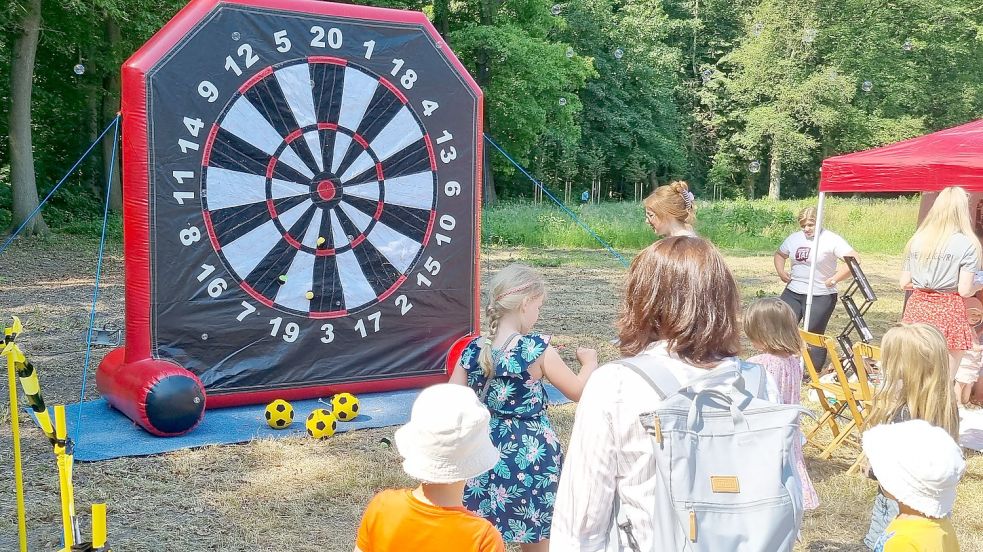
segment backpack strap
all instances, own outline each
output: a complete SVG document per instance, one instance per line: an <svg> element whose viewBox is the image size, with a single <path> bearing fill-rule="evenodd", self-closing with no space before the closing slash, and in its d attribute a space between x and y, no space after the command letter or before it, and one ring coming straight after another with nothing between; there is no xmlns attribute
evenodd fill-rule
<svg viewBox="0 0 983 552"><path fill-rule="evenodd" d="M753 393L756 398L767 400L767 377L765 369L759 365L739 360L741 375L745 381L745 388L749 393Z"/></svg>
<svg viewBox="0 0 983 552"><path fill-rule="evenodd" d="M661 400L664 400L671 395L675 394L683 386L676 377L666 368L660 365L652 368L645 368L633 362L629 359L621 359L614 362L630 369L637 374L651 386L656 392Z"/></svg>

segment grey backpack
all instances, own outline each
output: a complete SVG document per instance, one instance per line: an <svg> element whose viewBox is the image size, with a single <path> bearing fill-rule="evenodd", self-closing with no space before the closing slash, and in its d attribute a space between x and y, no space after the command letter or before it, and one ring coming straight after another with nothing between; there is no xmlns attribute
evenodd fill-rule
<svg viewBox="0 0 983 552"><path fill-rule="evenodd" d="M760 366L743 363L718 368L683 386L666 367L635 363L628 359L619 362L637 373L654 388L662 400L658 408L639 417L653 441L659 481L656 492L668 494L668 500L654 500L652 505L672 503L673 509L656 509L653 547L643 552L776 552L791 551L799 533L803 515L802 490L794 468L793 441L800 438L798 419L806 410L798 406L776 404L766 400L766 374ZM631 520L618 518L618 537L622 547L638 552L642 552L632 533Z"/></svg>

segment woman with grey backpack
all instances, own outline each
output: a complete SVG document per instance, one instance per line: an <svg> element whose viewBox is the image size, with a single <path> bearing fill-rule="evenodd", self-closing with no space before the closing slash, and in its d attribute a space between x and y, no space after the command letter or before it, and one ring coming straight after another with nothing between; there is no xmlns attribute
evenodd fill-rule
<svg viewBox="0 0 983 552"><path fill-rule="evenodd" d="M626 358L600 367L589 380L580 401L554 508L551 549L567 552L590 551L676 551L791 552L802 520L802 496L791 453L793 439L798 438L799 407L777 404L778 390L762 368L738 360L740 299L735 280L717 250L707 241L694 237L671 237L658 242L639 253L628 272L623 309L618 323L621 352Z"/></svg>

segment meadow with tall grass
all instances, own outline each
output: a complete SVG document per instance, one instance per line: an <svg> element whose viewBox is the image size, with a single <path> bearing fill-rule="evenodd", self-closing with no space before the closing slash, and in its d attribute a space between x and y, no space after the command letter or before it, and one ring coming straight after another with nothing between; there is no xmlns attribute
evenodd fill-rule
<svg viewBox="0 0 983 552"><path fill-rule="evenodd" d="M765 253L774 251L787 236L798 229L797 214L801 208L817 204L815 199L795 200L744 200L698 201L696 231L723 249L740 253ZM915 230L919 204L918 197L885 199L829 197L826 202L824 226L843 236L858 252L899 254ZM551 203L503 203L484 209L482 217L482 242L487 245L562 248L601 248L600 244L566 212ZM612 202L569 207L582 223L615 248L635 251L652 243L654 234L644 221L644 207L638 202Z"/></svg>

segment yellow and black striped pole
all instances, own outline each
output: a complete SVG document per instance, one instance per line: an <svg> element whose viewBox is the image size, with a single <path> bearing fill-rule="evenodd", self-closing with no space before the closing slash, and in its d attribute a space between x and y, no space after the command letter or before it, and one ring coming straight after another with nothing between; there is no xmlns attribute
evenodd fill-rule
<svg viewBox="0 0 983 552"><path fill-rule="evenodd" d="M16 365L18 361L23 361L24 357L14 341L22 329L19 318L15 317L13 325L4 329L4 345L2 353L7 359L11 423L13 442L15 487L16 492L19 540L20 552L27 552L26 512L25 508L21 451L20 444L19 415L17 401L16 376Z"/></svg>
<svg viewBox="0 0 983 552"><path fill-rule="evenodd" d="M62 404L54 406L54 424L42 397L37 370L28 360L14 341L23 330L20 320L15 316L13 325L5 329L2 353L7 359L10 393L12 428L14 439L15 479L17 492L18 523L20 535L20 552L27 552L26 516L24 505L23 477L21 464L20 439L16 384L17 377L42 431L52 444L58 467L62 517L64 552L71 552L77 544L88 550L106 550L107 529L106 504L92 504L92 542L82 543L75 508L73 479L74 443L68 436L65 408Z"/></svg>

